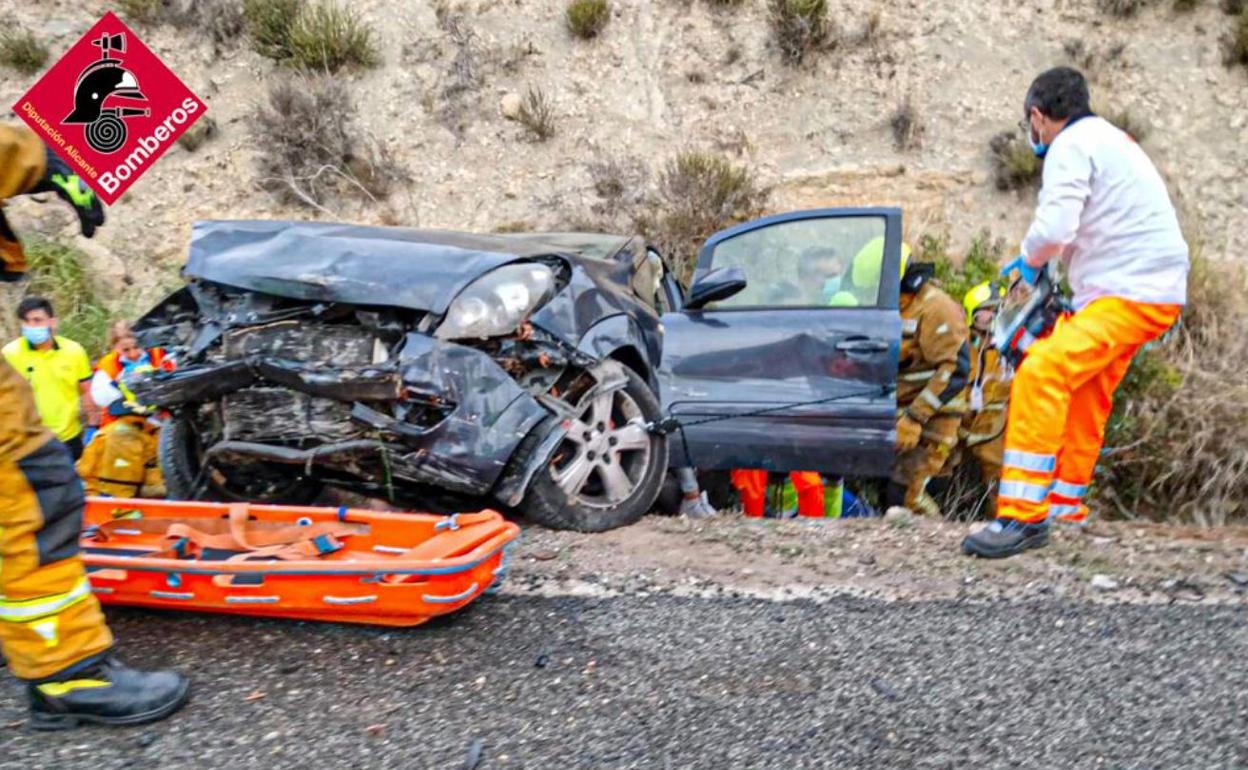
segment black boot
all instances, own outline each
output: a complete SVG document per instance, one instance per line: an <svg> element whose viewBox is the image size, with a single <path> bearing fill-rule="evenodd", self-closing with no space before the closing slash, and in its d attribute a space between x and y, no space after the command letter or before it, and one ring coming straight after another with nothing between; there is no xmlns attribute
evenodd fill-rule
<svg viewBox="0 0 1248 770"><path fill-rule="evenodd" d="M188 700L190 683L183 675L169 671L144 672L129 668L110 656L86 665L79 664L53 677L28 684L31 712L31 727L38 730L55 730L72 728L83 722L110 725L133 725L157 721L174 713Z"/></svg>
<svg viewBox="0 0 1248 770"><path fill-rule="evenodd" d="M1021 553L1029 549L1038 548L1047 544L1048 528L1047 522L1029 524L1006 518L997 518L986 527L966 537L961 546L966 554L989 558L1003 558Z"/></svg>

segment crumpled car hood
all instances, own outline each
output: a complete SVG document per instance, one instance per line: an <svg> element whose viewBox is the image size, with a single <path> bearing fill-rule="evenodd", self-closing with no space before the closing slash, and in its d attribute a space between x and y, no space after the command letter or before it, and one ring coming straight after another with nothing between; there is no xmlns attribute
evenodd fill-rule
<svg viewBox="0 0 1248 770"><path fill-rule="evenodd" d="M560 249L529 239L388 227L309 222L267 221L201 221L194 224L186 275L230 286L294 299L398 307L443 314L452 299L472 280L504 264L531 257L556 253Z"/></svg>

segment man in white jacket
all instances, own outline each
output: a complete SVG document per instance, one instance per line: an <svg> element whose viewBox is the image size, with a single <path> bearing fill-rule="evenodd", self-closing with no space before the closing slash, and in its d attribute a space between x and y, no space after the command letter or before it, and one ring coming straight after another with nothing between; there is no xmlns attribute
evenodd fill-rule
<svg viewBox="0 0 1248 770"><path fill-rule="evenodd" d="M1033 344L1015 377L1011 393L996 521L963 540L965 553L994 559L1046 544L1049 520L1083 522L1088 512L1083 500L1101 450L1113 395L1138 350L1174 325L1186 301L1188 249L1161 176L1134 139L1092 112L1087 83L1079 72L1062 66L1042 73L1032 84L1026 98L1024 128L1036 154L1045 159L1042 187L1034 220L1022 244L1022 254L1001 271L1034 283L1041 268L1054 259L1061 260L1074 293L1075 313L1060 320L1051 335Z"/></svg>

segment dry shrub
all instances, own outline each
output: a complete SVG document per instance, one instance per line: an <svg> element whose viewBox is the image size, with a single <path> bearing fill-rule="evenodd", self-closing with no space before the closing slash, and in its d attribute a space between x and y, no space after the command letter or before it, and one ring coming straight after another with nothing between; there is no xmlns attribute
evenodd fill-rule
<svg viewBox="0 0 1248 770"><path fill-rule="evenodd" d="M724 157L706 152L688 151L680 154L668 163L659 178L656 206L657 214L641 218L638 224L673 262L679 279L686 282L691 278L698 250L705 239L728 224L750 218L761 213L769 192L760 187L749 168L735 166Z"/></svg>
<svg viewBox="0 0 1248 770"><path fill-rule="evenodd" d="M1173 7L1176 12L1184 13L1194 11L1196 7L1200 4L1201 0L1173 0Z"/></svg>
<svg viewBox="0 0 1248 770"><path fill-rule="evenodd" d="M552 103L540 87L529 86L527 90L515 119L526 128L536 141L544 141L555 134L555 118Z"/></svg>
<svg viewBox="0 0 1248 770"><path fill-rule="evenodd" d="M1222 0L1221 7L1225 13L1234 15L1244 13L1248 8L1248 0Z"/></svg>
<svg viewBox="0 0 1248 770"><path fill-rule="evenodd" d="M1122 17L1130 17L1135 15L1154 1L1152 0L1098 0L1098 6L1102 12L1113 16Z"/></svg>
<svg viewBox="0 0 1248 770"><path fill-rule="evenodd" d="M610 6L608 0L572 0L567 7L565 17L568 29L574 36L583 39L592 39L600 34L610 18Z"/></svg>
<svg viewBox="0 0 1248 770"><path fill-rule="evenodd" d="M1016 190L1033 186L1039 183L1043 166L1042 159L1038 158L1017 131L1004 131L993 137L989 144L993 160L995 186L1002 191Z"/></svg>
<svg viewBox="0 0 1248 770"><path fill-rule="evenodd" d="M1136 117L1128 108L1118 109L1110 108L1103 111L1097 110L1098 114L1106 120L1122 130L1138 142L1143 142L1150 133L1151 129L1147 123Z"/></svg>
<svg viewBox="0 0 1248 770"><path fill-rule="evenodd" d="M1228 66L1239 64L1240 65L1248 66L1248 11L1243 11L1236 19L1226 43L1226 59Z"/></svg>
<svg viewBox="0 0 1248 770"><path fill-rule="evenodd" d="M245 28L243 1L239 0L123 0L119 5L122 14L132 21L151 24L166 24L182 30L194 30L204 35L218 45L235 42Z"/></svg>
<svg viewBox="0 0 1248 770"><path fill-rule="evenodd" d="M786 61L795 65L801 63L809 53L822 48L833 47L836 41L833 24L828 15L826 0L769 0L769 18L776 41Z"/></svg>
<svg viewBox="0 0 1248 770"><path fill-rule="evenodd" d="M892 131L895 147L899 152L920 147L924 125L917 108L908 96L898 107L890 118L889 124Z"/></svg>
<svg viewBox="0 0 1248 770"><path fill-rule="evenodd" d="M1109 509L1128 516L1143 515L1160 519L1179 519L1205 525L1218 525L1248 516L1248 380L1244 376L1244 361L1248 360L1248 272L1242 265L1226 261L1214 263L1196 254L1188 284L1190 302L1172 341L1140 354L1115 398L1116 406L1108 431L1105 458L1098 469L1096 490Z"/></svg>
<svg viewBox="0 0 1248 770"><path fill-rule="evenodd" d="M29 30L17 27L11 20L5 20L6 29L0 30L0 62L25 74L31 74L41 69L47 61L49 54L47 47Z"/></svg>
<svg viewBox="0 0 1248 770"><path fill-rule="evenodd" d="M356 108L345 85L339 79L293 77L279 80L269 88L267 103L258 108L252 126L261 187L274 193L285 202L296 202L329 213L324 204L339 195L357 195L374 201L388 194L393 185L407 178L386 151L375 143L361 138L362 133L356 124Z"/></svg>
<svg viewBox="0 0 1248 770"><path fill-rule="evenodd" d="M117 0L116 5L117 9L124 18L135 22L156 22L164 6L163 0Z"/></svg>

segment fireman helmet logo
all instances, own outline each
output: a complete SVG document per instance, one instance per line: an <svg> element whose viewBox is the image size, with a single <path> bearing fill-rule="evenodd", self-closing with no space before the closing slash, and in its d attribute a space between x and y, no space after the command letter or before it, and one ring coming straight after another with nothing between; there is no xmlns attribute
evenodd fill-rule
<svg viewBox="0 0 1248 770"><path fill-rule="evenodd" d="M103 35L91 43L101 49L101 58L86 67L79 76L74 91L74 109L62 122L66 124L86 124L85 137L88 144L100 153L114 153L124 145L127 135L125 119L150 116L151 109L118 105L119 101L127 100L148 101L140 90L136 76L122 65L122 60L109 54L125 54L126 33L119 33L114 35Z"/></svg>
<svg viewBox="0 0 1248 770"><path fill-rule="evenodd" d="M72 46L12 108L107 204L113 204L205 111L205 106L117 15L109 12Z"/></svg>

